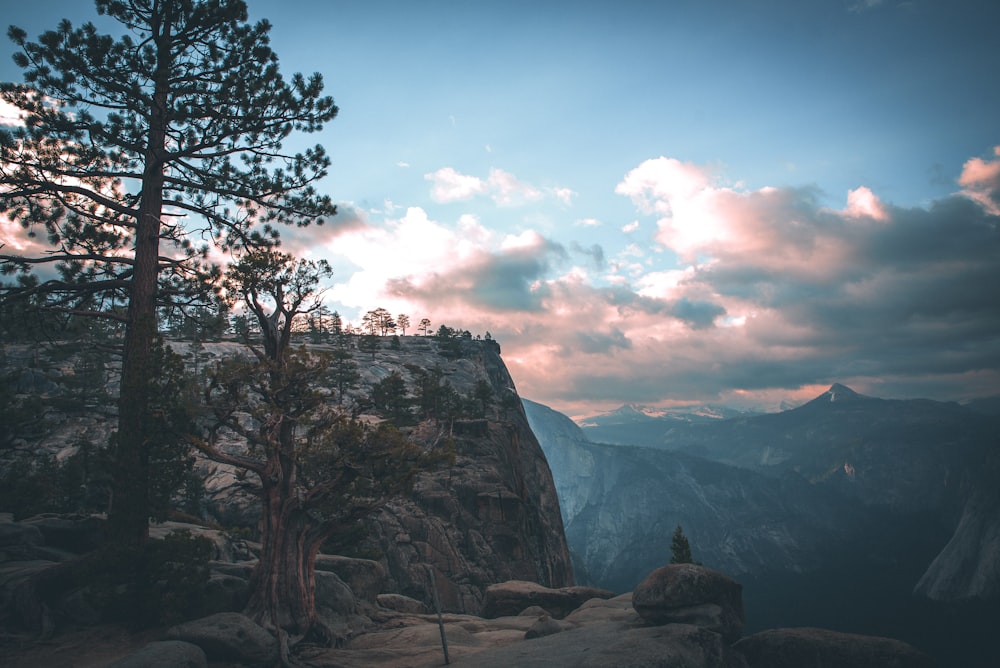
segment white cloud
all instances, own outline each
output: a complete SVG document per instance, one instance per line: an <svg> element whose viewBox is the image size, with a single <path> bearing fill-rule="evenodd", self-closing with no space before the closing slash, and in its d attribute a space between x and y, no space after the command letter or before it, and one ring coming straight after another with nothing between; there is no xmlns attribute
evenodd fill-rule
<svg viewBox="0 0 1000 668"><path fill-rule="evenodd" d="M626 233L630 233L634 232L639 229L640 225L639 220L635 220L627 224L622 227L622 232Z"/></svg>
<svg viewBox="0 0 1000 668"><path fill-rule="evenodd" d="M425 175L425 179L432 182L431 198L438 203L444 203L470 200L477 196L489 196L499 207L514 207L541 200L548 194L568 206L576 193L568 188L551 188L544 190L518 179L515 175L498 168L492 168L486 179L461 173L451 167L445 167Z"/></svg>
<svg viewBox="0 0 1000 668"><path fill-rule="evenodd" d="M333 299L348 306L369 309L385 303L384 285L390 278L433 271L453 260L455 254L460 253L459 239L447 228L429 219L425 211L418 207L409 207L403 217L397 220L389 220L382 228L373 226L346 232L329 244L327 251L331 254L343 256L358 268L346 283L336 283L328 294Z"/></svg>
<svg viewBox="0 0 1000 668"><path fill-rule="evenodd" d="M601 225L601 223L598 219L592 218L577 219L574 224L578 226L585 227L597 227Z"/></svg>
<svg viewBox="0 0 1000 668"><path fill-rule="evenodd" d="M710 179L705 170L698 166L662 157L646 160L627 174L622 182L616 186L615 192L630 197L643 212L670 215L673 205L687 202L710 185Z"/></svg>
<svg viewBox="0 0 1000 668"><path fill-rule="evenodd" d="M500 244L501 249L506 250L525 248L536 248L546 244L545 240L536 230L526 230L517 235L507 235Z"/></svg>
<svg viewBox="0 0 1000 668"><path fill-rule="evenodd" d="M568 188L553 188L552 191L555 197L566 206L570 206L572 204L572 200L577 194L576 192Z"/></svg>
<svg viewBox="0 0 1000 668"><path fill-rule="evenodd" d="M512 206L535 200L541 199L543 193L529 184L519 181L514 175L499 169L493 168L490 172L488 180L490 195L499 206Z"/></svg>
<svg viewBox="0 0 1000 668"><path fill-rule="evenodd" d="M888 213L877 196L867 187L862 186L848 192L847 206L844 212L845 216L856 218L865 217L880 221L884 221L888 219Z"/></svg>
<svg viewBox="0 0 1000 668"><path fill-rule="evenodd" d="M444 167L432 173L425 174L425 179L433 182L431 194L432 199L439 203L467 200L478 194L484 193L487 188L485 183L477 177L461 174L451 167Z"/></svg>

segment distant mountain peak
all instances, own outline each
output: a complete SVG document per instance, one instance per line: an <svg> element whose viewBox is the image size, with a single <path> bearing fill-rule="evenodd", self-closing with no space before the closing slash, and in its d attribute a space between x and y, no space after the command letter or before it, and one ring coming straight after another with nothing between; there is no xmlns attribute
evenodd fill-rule
<svg viewBox="0 0 1000 668"><path fill-rule="evenodd" d="M818 398L832 402L839 402L837 403L870 399L870 397L860 394L845 385L838 383L834 383L825 393Z"/></svg>

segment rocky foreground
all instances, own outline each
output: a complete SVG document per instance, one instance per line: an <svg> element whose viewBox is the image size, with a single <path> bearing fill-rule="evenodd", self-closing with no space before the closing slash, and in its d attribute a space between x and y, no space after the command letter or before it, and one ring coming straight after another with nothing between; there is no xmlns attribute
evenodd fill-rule
<svg viewBox="0 0 1000 668"><path fill-rule="evenodd" d="M775 629L743 637L744 617L741 585L723 574L690 563L657 568L630 593L620 595L588 587L549 588L531 582L513 581L488 586L481 615L434 614L423 602L385 590L388 579L380 563L321 554L317 564L317 608L336 638L335 647L301 646L295 657L305 666L336 668L415 668L445 665L444 636L450 665L475 667L594 666L697 668L840 668L931 668L933 661L917 649L895 640L837 633L820 629ZM211 538L217 547L207 594L210 615L110 643L97 625L88 639L87 626L97 621L87 605L86 588L45 595L37 584L87 535L88 521L46 516L16 523L0 517L0 550L6 558L0 566L0 606L5 634L4 664L12 666L112 666L119 668L162 666L269 667L277 664L277 645L272 635L238 612L245 599L252 559L221 532L175 524L161 525L154 535L185 528ZM44 641L10 643L15 631ZM99 653L87 644L106 643Z"/></svg>
<svg viewBox="0 0 1000 668"><path fill-rule="evenodd" d="M450 665L489 668L571 666L575 667L754 668L886 668L929 668L935 664L918 650L896 640L837 633L821 629L778 629L740 638L743 624L739 585L725 576L696 565L672 565L656 570L632 593L606 597L600 591L587 592L582 588L548 589L532 583L514 581L490 587L487 602L502 608L523 608L518 614L489 618L461 615L434 615L403 611L408 604L402 597L381 602L401 609L382 608L372 611L378 621L336 649L307 649L298 656L304 665L335 668L415 668L445 665L444 636ZM208 666L210 661L249 666L273 666L276 650L271 636L238 613L221 613L168 629L164 640L152 642L136 653L111 664L114 668L138 668L144 666ZM559 620L537 603L548 603L554 610L589 594L596 594Z"/></svg>

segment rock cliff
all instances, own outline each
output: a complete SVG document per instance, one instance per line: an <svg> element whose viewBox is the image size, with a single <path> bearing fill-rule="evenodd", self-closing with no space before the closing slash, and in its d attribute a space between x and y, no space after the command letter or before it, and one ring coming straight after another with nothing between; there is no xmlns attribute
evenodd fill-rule
<svg viewBox="0 0 1000 668"><path fill-rule="evenodd" d="M431 604L431 568L443 610L479 614L488 585L508 580L529 580L551 588L573 585L573 575L560 512L558 496L546 458L526 419L511 377L502 360L499 345L491 341L464 340L444 351L439 342L425 337L401 337L399 347L380 350L373 362L368 354L356 358L362 377L358 390L395 372L411 387L422 369L436 371L459 395L471 395L478 381L487 380L494 396L484 419L456 420L448 425L422 423L417 430L444 429L454 444L455 462L446 468L420 475L409 498L394 502L369 519L367 544L375 549L388 572L392 590Z"/></svg>
<svg viewBox="0 0 1000 668"><path fill-rule="evenodd" d="M478 614L488 585L509 580L527 580L552 588L573 585L573 575L554 483L546 459L528 423L497 343L458 337L442 342L434 337L384 337L377 352L348 348L360 378L346 390L343 404L367 419L378 419L368 402L374 384L397 372L410 393L429 374L452 394L469 402L485 380L489 395L476 419L432 419L407 427L423 439L454 443L455 459L452 465L419 475L409 497L392 503L367 521L361 547L387 569L390 589L431 604L431 570L445 611ZM113 399L96 400L98 405L72 401L46 410L43 426L19 444L64 458L75 450L81 438L97 444L105 442L114 424ZM206 519L253 534L260 509L237 470L203 460L195 467L205 481L202 513ZM52 399L66 395L76 362L72 357L52 360L42 350L8 350L9 376L35 379L29 389ZM185 342L173 342L174 349L202 367L221 357L240 354L242 345L226 342L208 343L195 348Z"/></svg>

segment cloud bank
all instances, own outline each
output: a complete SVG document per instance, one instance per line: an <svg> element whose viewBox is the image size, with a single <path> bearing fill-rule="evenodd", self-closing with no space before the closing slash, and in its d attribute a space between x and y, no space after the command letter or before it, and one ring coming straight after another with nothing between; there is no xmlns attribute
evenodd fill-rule
<svg viewBox="0 0 1000 668"><path fill-rule="evenodd" d="M614 189L633 203L637 220L622 226L633 239L640 228L653 234L646 244L632 244L613 255L584 237L566 247L529 228L519 235L498 235L467 214L454 225L432 220L422 208L410 208L402 218L342 235L337 246L360 267L336 289L338 299L366 308L389 303L396 310L497 337L521 394L573 413L628 402L659 404L711 401L760 405L780 399L809 398L833 382L847 382L876 395L956 399L1000 392L1000 147L989 158L973 158L964 164L955 194L922 207L902 208L883 201L863 184L845 194L841 208L822 207L816 187L746 189L721 183L708 168L663 157L647 160L626 173ZM480 181L445 168L429 176L434 201L447 202L487 195L503 207L515 191L525 200L531 192L510 175ZM584 236L588 227L577 220L566 224Z"/></svg>

